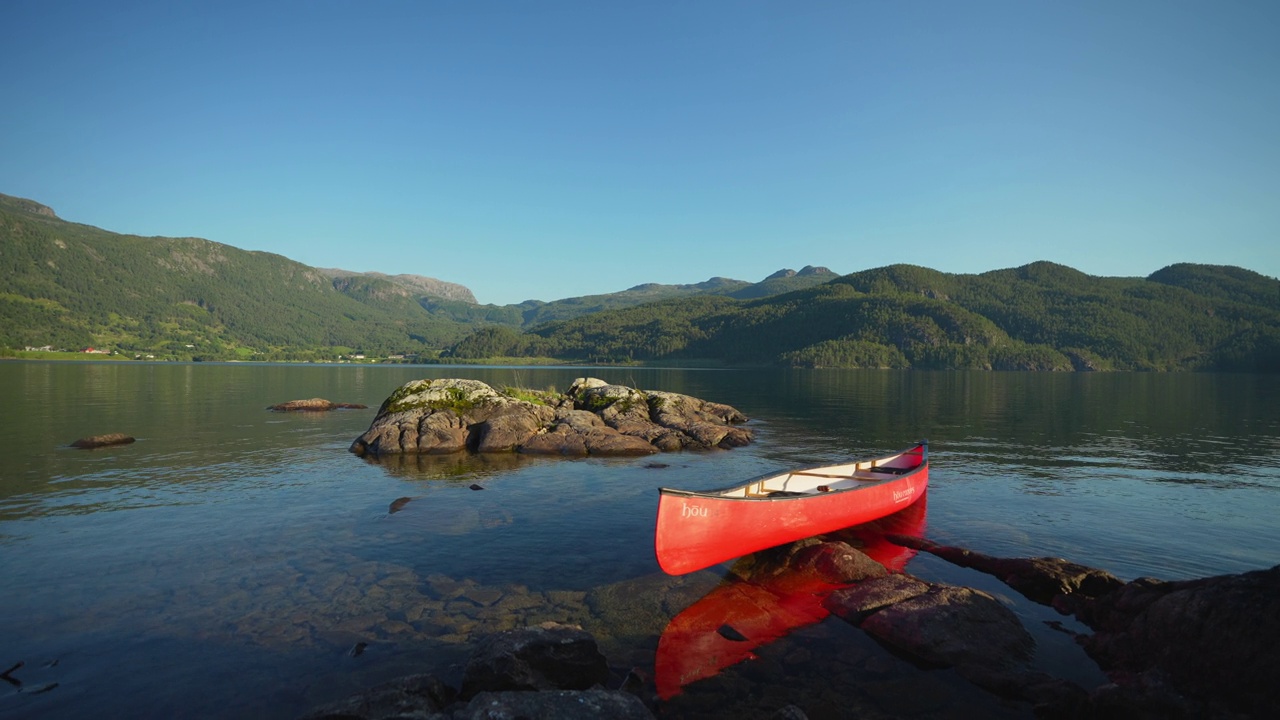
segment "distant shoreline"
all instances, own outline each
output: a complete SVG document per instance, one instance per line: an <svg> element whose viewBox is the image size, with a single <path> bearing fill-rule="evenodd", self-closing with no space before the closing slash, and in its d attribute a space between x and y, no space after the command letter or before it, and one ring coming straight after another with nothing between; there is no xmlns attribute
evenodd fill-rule
<svg viewBox="0 0 1280 720"><path fill-rule="evenodd" d="M14 351L9 355L0 355L0 361L24 361L81 363L168 364L189 364L298 365L322 365L374 367L500 367L593 368L668 368L691 369L742 369L725 365L721 362L709 359L659 362L594 363L570 359L513 357L451 360L435 359L412 361L367 359L359 360L319 360L183 359L139 358L116 354L96 354L76 352Z"/></svg>

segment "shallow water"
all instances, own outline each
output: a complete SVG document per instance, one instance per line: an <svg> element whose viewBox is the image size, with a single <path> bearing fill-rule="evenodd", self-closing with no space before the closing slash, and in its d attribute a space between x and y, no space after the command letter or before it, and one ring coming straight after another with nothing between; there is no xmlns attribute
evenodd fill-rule
<svg viewBox="0 0 1280 720"><path fill-rule="evenodd" d="M651 548L657 487L712 488L778 468L900 449L921 436L930 438L932 468L925 536L1004 556L1053 555L1104 568L1121 577L1185 578L1270 567L1280 561L1280 538L1273 521L1280 495L1280 381L1253 375L1070 374L307 366L7 362L0 365L5 451L0 460L0 670L23 663L0 688L0 717L287 717L398 675L433 671L456 685L471 644L486 633L543 620L572 621L593 631L618 675L633 667L650 671L665 623L710 590L725 568L673 580L659 573ZM682 392L733 405L752 417L758 441L745 449L632 459L422 458L370 463L346 452L388 394L404 381L425 377L470 377L494 384L563 389L585 374L624 384ZM658 710L668 717L716 716L728 695L740 699L744 718L794 701L814 718L836 716L856 706L864 716L966 717L977 707L990 714L1025 718L1030 709L990 698L947 671L915 669L836 618L796 629L719 676L692 685ZM970 584L1000 596L1020 615L1039 643L1038 666L1088 685L1102 677L1066 636L1046 628L1054 612L1029 603L995 581L922 554L906 570L927 579ZM268 404L317 396L371 407L323 414L276 414ZM133 434L136 444L91 451L66 448L76 438L109 432Z"/></svg>

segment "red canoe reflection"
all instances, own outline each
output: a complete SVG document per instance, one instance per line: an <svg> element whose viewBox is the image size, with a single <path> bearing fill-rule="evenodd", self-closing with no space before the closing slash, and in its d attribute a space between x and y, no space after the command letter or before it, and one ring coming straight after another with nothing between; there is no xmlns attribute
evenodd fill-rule
<svg viewBox="0 0 1280 720"><path fill-rule="evenodd" d="M682 687L697 680L714 676L725 668L754 657L755 650L797 629L820 621L829 614L823 605L828 594L845 585L833 584L809 573L785 572L759 580L745 580L733 571L751 559L745 558L734 565L724 582L671 620L659 640L655 662L655 682L660 698L668 699L680 693ZM893 572L902 572L917 551L888 542L883 536L893 533L922 537L925 532L927 495L902 511L873 522L829 534L823 538L848 542Z"/></svg>

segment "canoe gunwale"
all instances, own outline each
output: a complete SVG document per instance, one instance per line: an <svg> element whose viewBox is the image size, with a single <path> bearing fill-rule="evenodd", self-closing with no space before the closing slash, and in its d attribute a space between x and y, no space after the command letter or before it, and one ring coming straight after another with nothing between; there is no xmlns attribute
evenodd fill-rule
<svg viewBox="0 0 1280 720"><path fill-rule="evenodd" d="M881 456L865 457L828 465L763 474L738 485L701 491L660 488L654 546L660 568L669 575L680 575L770 547L875 520L913 504L926 493L929 476L928 442L923 440L905 450ZM823 485L802 483L793 493L787 486L797 472L829 471L833 468L844 468L826 491ZM902 474L885 473L884 477L864 478L868 464L884 464L895 468L904 454L919 462ZM782 503L769 506L758 501ZM773 479L772 488L765 484Z"/></svg>
<svg viewBox="0 0 1280 720"><path fill-rule="evenodd" d="M874 457L855 459L841 463L810 466L789 470L764 473L734 485L700 491L663 487L658 488L660 494L708 499L742 501L778 501L805 500L817 497L828 497L878 486L882 484L900 482L928 469L928 440L923 440L902 451ZM887 474L881 479L864 479L851 476L840 476L846 479L857 480L858 484L819 493L806 492L788 495L766 496L728 495L731 491L741 490L770 479L791 475L809 473L843 465L891 460L904 455L914 454L918 449L921 459L918 465L901 474Z"/></svg>

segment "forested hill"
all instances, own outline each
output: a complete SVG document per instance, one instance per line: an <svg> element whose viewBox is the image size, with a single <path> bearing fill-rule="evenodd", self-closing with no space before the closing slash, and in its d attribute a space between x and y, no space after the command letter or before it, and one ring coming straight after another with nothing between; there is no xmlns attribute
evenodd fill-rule
<svg viewBox="0 0 1280 720"><path fill-rule="evenodd" d="M413 274L405 274L389 275L375 271L359 272L337 269L317 268L318 271L336 280L335 285L341 287L342 283L361 278L371 278L383 280L410 290L415 296L450 301L457 301L467 304L476 304L477 300L470 289L462 285Z"/></svg>
<svg viewBox="0 0 1280 720"><path fill-rule="evenodd" d="M386 355L446 346L465 335L470 328L424 313L417 293L403 284L372 276L329 277L318 270L274 254L246 251L204 239L127 236L58 219L50 209L33 201L0 195L0 268L6 281L0 292L0 348L44 347L76 349L95 346L164 357L287 359L331 355L336 347Z"/></svg>
<svg viewBox="0 0 1280 720"><path fill-rule="evenodd" d="M0 291L0 349L47 348L70 350L105 348L128 355L172 359L319 359L360 352L373 356L431 356L466 336L476 326L506 325L520 327L675 297L705 294L752 297L810 287L838 276L824 268L807 267L799 272L782 270L759 284L721 278L688 285L641 285L617 293L507 306L478 305L468 287L417 275L312 268L276 254L248 251L202 239L124 235L58 218L53 210L35 201L0 194L0 265L7 283Z"/></svg>
<svg viewBox="0 0 1280 720"><path fill-rule="evenodd" d="M893 368L1067 370L1199 370L1280 371L1280 281L1242 268L1183 264L1167 267L1144 279L1090 276L1059 264L1043 262L975 275L949 274L917 266L897 265L847 275L816 287L752 301L705 295L671 300L542 325L525 334L501 327L480 330L448 351L453 357L548 356L596 361L713 359L728 364Z"/></svg>
<svg viewBox="0 0 1280 720"><path fill-rule="evenodd" d="M619 293L498 307L431 295L432 289L457 299L471 297L465 287L428 278L319 270L274 254L247 251L197 238L137 237L64 221L40 203L0 194L0 349L106 347L125 354L175 359L323 359L358 350L376 356L443 353L455 359L534 356L593 362L712 360L726 364L813 367L944 368L1059 370L1228 370L1280 372L1280 281L1243 268L1185 264L1169 265L1145 278L1096 277L1046 262L974 275L950 274L916 266L897 265L840 276L822 267L780 272L757 284L717 277L694 285L641 285Z"/></svg>
<svg viewBox="0 0 1280 720"><path fill-rule="evenodd" d="M720 277L714 277L700 283L686 284L669 284L647 283L614 293L574 297L548 302L532 300L513 305L480 305L435 298L424 300L424 307L436 317L468 323L493 324L525 329L556 320L567 320L607 310L620 309L664 300L701 295L716 295L742 299L765 297L817 286L839 276L825 267L806 266L799 271L783 269L756 283Z"/></svg>

